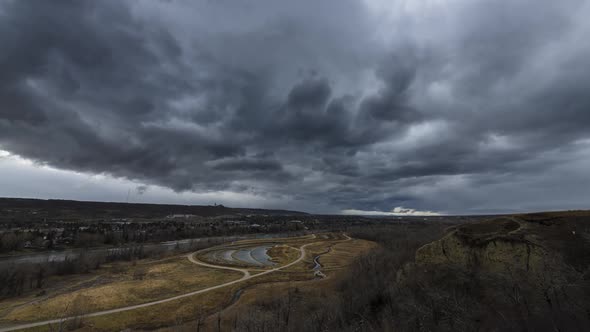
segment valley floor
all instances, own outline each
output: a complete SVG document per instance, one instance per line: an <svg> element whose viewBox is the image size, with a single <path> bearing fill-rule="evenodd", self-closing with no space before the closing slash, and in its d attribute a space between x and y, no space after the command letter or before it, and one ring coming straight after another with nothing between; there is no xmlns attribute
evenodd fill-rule
<svg viewBox="0 0 590 332"><path fill-rule="evenodd" d="M375 246L371 241L352 239L342 234L321 234L296 238L241 241L204 250L195 253L158 260L142 260L131 263L113 263L88 274L57 277L52 277L43 293L32 293L18 298L0 301L0 331L25 330L37 331L72 330L109 331L127 328L150 329L165 326L180 326L208 321L206 316L231 312L253 297L260 298L269 293L269 289L281 289L280 284L308 283L310 287L320 286L353 261L355 257ZM227 250L229 246L232 250L243 248L266 247L273 264L268 266L237 264L231 261L211 261L209 252ZM314 271L314 258L321 259L321 272ZM327 280L318 280L322 276L328 276Z"/></svg>

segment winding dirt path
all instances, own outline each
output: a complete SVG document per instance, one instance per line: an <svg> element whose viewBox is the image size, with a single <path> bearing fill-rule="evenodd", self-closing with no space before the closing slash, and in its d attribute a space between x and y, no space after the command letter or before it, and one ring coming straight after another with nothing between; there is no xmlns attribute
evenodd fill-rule
<svg viewBox="0 0 590 332"><path fill-rule="evenodd" d="M0 328L0 332L6 332L52 324L58 324L70 320L78 318L84 318L100 316L152 306L204 293L231 285L247 280L275 272L292 266L300 262L305 258L306 254L305 248L310 245L318 243L319 242L314 242L303 245L299 248L292 247L298 250L300 254L299 258L288 264L275 268L266 270L262 270L263 272L253 275L248 272L256 269L246 269L206 263L198 260L194 257L199 251L193 253L187 256L190 261L195 264L211 268L230 270L241 272L243 273L243 277L239 279L214 286L168 298L140 304L100 311L79 316L74 316L36 322L16 325ZM344 233L347 242L352 239ZM312 238L317 238L314 233Z"/></svg>

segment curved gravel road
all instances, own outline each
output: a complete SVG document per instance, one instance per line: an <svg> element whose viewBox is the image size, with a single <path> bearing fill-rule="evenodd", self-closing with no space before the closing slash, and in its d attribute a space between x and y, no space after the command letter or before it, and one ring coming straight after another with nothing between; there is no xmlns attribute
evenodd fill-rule
<svg viewBox="0 0 590 332"><path fill-rule="evenodd" d="M294 248L300 252L299 258L292 262L283 266L267 270L252 276L248 270L254 270L217 265L206 263L198 260L194 257L199 251L193 253L187 256L190 261L195 264L211 268L230 270L241 272L243 273L243 277L239 279L191 292L172 297L145 303L118 308L100 311L79 316L75 316L29 323L16 325L0 328L0 332L6 332L52 324L57 324L77 318L92 317L100 316L137 309L156 305L207 292L224 287L274 272L290 267L302 261L306 255L305 248L310 245L314 244L319 242L314 242L303 245L299 248ZM345 241L351 240L350 236L344 235L347 239ZM312 238L316 238L315 233Z"/></svg>

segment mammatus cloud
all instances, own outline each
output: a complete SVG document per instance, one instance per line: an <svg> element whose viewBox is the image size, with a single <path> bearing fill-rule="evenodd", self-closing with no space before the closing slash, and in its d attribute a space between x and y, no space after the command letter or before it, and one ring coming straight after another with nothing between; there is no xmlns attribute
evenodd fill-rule
<svg viewBox="0 0 590 332"><path fill-rule="evenodd" d="M590 45L584 42L590 31L590 3L582 0L517 0L499 4L489 0L413 1L343 0L241 3L221 1L51 1L14 0L0 2L0 149L35 163L75 173L97 174L151 188L141 197L147 197L156 186L187 194L233 193L235 197L249 197L244 205L260 203L319 212L338 212L342 210L386 211L393 206L446 213L476 213L586 207L589 179L581 170L589 164L590 110Z"/></svg>

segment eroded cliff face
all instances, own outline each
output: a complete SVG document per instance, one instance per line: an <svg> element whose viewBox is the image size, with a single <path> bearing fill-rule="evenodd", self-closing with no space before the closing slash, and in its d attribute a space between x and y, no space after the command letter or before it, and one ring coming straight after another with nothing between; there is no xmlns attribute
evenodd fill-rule
<svg viewBox="0 0 590 332"><path fill-rule="evenodd" d="M444 237L418 249L415 255L415 262L406 265L397 272L396 287L404 292L402 297L410 311L419 315L417 322L433 322L422 330L470 331L474 330L489 331L506 330L547 331L590 330L590 282L590 212L566 212L502 217L478 223L464 224L448 229Z"/></svg>
<svg viewBox="0 0 590 332"><path fill-rule="evenodd" d="M464 270L505 275L520 274L525 273L530 277L535 277L552 280L552 282L563 283L572 278L577 274L575 270L565 262L563 256L543 243L544 242L532 229L537 225L530 225L526 222L515 218L507 218L471 225L464 225L449 231L447 235L440 239L424 246L416 252L416 264L420 266L432 267L440 265L456 267Z"/></svg>
<svg viewBox="0 0 590 332"><path fill-rule="evenodd" d="M542 247L535 244L523 241L516 241L498 238L477 246L467 243L454 231L439 240L424 246L417 251L416 256L416 263L420 265L426 265L449 264L468 269L481 269L487 272L498 273L502 273L517 270L525 271L533 273L542 273L547 260L555 261Z"/></svg>

